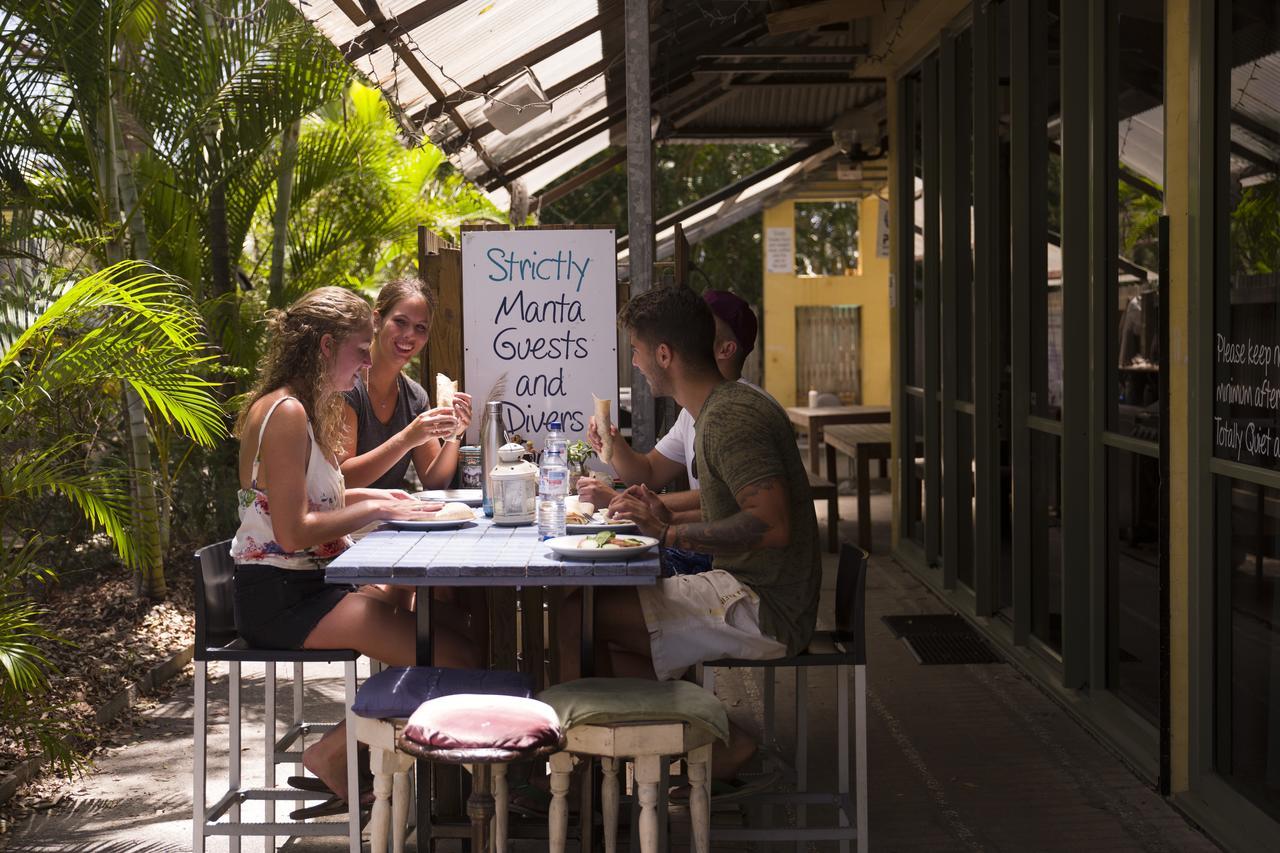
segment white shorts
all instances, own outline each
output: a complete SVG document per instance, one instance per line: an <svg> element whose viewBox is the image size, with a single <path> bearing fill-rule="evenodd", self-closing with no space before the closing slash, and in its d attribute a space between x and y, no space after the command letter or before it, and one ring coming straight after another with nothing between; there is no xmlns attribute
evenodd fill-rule
<svg viewBox="0 0 1280 853"><path fill-rule="evenodd" d="M656 676L661 680L677 678L691 665L705 661L729 658L760 660L786 656L786 645L762 632L759 619L759 596L724 569L660 579L655 585L636 587L650 639L651 653Z"/></svg>

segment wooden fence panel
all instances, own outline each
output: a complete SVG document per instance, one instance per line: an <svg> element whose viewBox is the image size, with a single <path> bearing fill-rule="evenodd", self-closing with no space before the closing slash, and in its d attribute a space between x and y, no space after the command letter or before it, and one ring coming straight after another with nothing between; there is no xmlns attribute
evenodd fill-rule
<svg viewBox="0 0 1280 853"><path fill-rule="evenodd" d="M797 306L796 311L796 405L806 405L809 389L837 394L847 404L861 404L860 341L860 307L848 305L832 306Z"/></svg>

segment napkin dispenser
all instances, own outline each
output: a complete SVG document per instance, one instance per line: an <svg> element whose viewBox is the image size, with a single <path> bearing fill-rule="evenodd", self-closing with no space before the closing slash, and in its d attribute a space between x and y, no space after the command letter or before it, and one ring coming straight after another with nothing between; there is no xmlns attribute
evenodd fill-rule
<svg viewBox="0 0 1280 853"><path fill-rule="evenodd" d="M490 470L488 478L494 525L515 526L533 523L535 519L538 476L538 467L526 459L527 449L521 444L509 443L501 446L497 451L498 463Z"/></svg>

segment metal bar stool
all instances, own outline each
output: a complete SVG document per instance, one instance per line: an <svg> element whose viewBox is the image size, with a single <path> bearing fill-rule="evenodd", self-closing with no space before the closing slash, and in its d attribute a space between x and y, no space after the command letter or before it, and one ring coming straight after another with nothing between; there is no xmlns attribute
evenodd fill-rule
<svg viewBox="0 0 1280 853"><path fill-rule="evenodd" d="M848 853L851 840L856 842L858 853L868 850L867 818L865 592L868 552L847 542L841 546L837 575L834 630L816 630L807 650L793 657L764 660L726 659L703 663L702 683L714 690L714 667L765 668L764 702L765 746L776 744L774 711L775 677L777 668L792 667L796 672L796 755L793 769L795 792L763 794L736 798L742 803L795 805L796 827L721 828L717 833L721 840L750 841L839 841L841 853ZM833 792L810 791L808 776L808 669L821 666L837 668L837 713L838 789ZM836 826L808 826L807 805L835 805L837 817ZM854 699L854 746L852 758L855 791L850 792L850 766L849 707L851 679Z"/></svg>
<svg viewBox="0 0 1280 853"><path fill-rule="evenodd" d="M275 820L275 803L282 800L324 799L328 795L275 786L275 766L279 763L295 763L301 772L301 749L293 749L307 735L331 730L337 723L306 722L302 715L303 664L343 661L346 706L355 701L357 652L346 649L324 650L273 650L252 648L235 631L233 613L233 586L234 564L230 556L230 539L201 548L194 556L195 634L193 800L193 851L203 853L207 836L228 836L230 853L238 853L242 836L263 836L266 850L274 850L275 836L348 836L350 853L360 852L361 828L358 796L351 799L346 823ZM243 788L241 776L241 740L242 726L240 686L241 664L246 662L266 664L264 711L266 724L264 788ZM229 670L228 747L228 788L211 806L207 803L208 665L210 661L226 661ZM294 663L292 721L281 737L276 738L276 663ZM347 727L348 791L358 791L355 731ZM245 801L264 801L264 822L241 822L241 806Z"/></svg>

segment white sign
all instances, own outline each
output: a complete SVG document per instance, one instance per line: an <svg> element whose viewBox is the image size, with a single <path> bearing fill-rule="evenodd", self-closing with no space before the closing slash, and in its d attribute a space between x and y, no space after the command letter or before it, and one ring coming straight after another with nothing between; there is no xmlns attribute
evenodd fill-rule
<svg viewBox="0 0 1280 853"><path fill-rule="evenodd" d="M487 400L503 400L505 427L536 443L552 419L559 419L571 439L584 436L593 407L592 394L615 400L614 415L617 419L617 308L615 232L611 229L472 231L462 233L462 260L465 390L472 395L475 414L467 439L474 444Z"/></svg>
<svg viewBox="0 0 1280 853"><path fill-rule="evenodd" d="M890 214L888 202L883 199L878 199L878 210L876 244L876 258L888 258L890 254Z"/></svg>
<svg viewBox="0 0 1280 853"><path fill-rule="evenodd" d="M766 231L766 272L771 273L794 274L795 270L794 251L794 229L786 227L768 227Z"/></svg>

